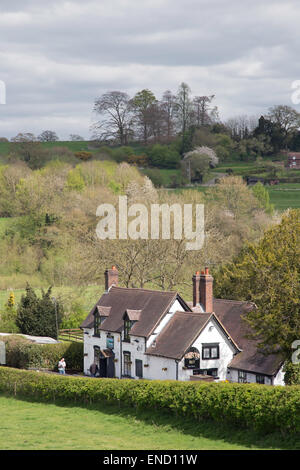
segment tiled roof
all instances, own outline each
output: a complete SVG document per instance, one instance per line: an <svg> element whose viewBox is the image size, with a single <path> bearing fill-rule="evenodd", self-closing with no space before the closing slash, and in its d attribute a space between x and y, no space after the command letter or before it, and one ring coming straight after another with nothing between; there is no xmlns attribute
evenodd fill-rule
<svg viewBox="0 0 300 470"><path fill-rule="evenodd" d="M177 298L184 308L190 309L176 292L168 292L134 288L124 288L112 286L109 291L102 296L81 325L81 328L92 328L94 321L94 312L98 306L111 307L110 314L101 324L100 329L113 332L121 332L124 324L123 317L126 310L133 311L140 310L139 320L132 327L130 334L137 336L148 337L164 315L168 311L172 304Z"/></svg>
<svg viewBox="0 0 300 470"><path fill-rule="evenodd" d="M152 344L146 349L146 354L171 358L180 360L186 351L199 335L202 330L213 314L205 313L200 313L202 314L187 312L176 312L156 339L154 348Z"/></svg>

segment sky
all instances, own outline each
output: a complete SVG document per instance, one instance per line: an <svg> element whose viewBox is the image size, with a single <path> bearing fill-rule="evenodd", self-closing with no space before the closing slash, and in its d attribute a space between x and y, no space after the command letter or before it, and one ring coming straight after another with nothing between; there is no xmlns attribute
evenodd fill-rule
<svg viewBox="0 0 300 470"><path fill-rule="evenodd" d="M4 85L6 89L6 103L0 105L0 137L10 138L21 132L31 132L37 135L47 129L55 131L61 140L68 140L70 134L80 134L87 140L91 135L90 127L97 117L92 113L95 99L105 92L117 90L126 92L131 96L145 88L151 89L159 100L166 89L176 93L181 82L185 82L190 86L193 96L214 94L222 122L239 115L258 116L267 112L269 107L285 103L300 111L300 104L294 105L291 100L293 82L300 79L300 35L299 31L300 1L254 0L78 0L0 0L0 103Z"/></svg>

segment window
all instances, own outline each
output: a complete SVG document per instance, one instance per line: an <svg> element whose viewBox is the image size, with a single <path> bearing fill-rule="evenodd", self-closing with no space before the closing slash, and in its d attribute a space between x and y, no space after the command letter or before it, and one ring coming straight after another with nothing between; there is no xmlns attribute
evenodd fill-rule
<svg viewBox="0 0 300 470"><path fill-rule="evenodd" d="M260 374L256 375L256 383L260 384L264 384L265 382L265 376L263 375L258 375Z"/></svg>
<svg viewBox="0 0 300 470"><path fill-rule="evenodd" d="M100 331L101 319L99 313L96 312L94 316L94 336L100 337Z"/></svg>
<svg viewBox="0 0 300 470"><path fill-rule="evenodd" d="M247 373L244 371L239 370L238 373L238 382L241 383L247 383Z"/></svg>
<svg viewBox="0 0 300 470"><path fill-rule="evenodd" d="M202 350L202 359L219 359L219 345L217 344L212 344L210 345L203 345Z"/></svg>
<svg viewBox="0 0 300 470"><path fill-rule="evenodd" d="M143 376L143 364L142 360L136 359L135 364L135 374L137 377L142 378Z"/></svg>
<svg viewBox="0 0 300 470"><path fill-rule="evenodd" d="M131 377L131 356L130 352L125 352L123 353L124 361L124 376Z"/></svg>
<svg viewBox="0 0 300 470"><path fill-rule="evenodd" d="M114 349L114 336L109 333L108 332L106 339L106 347L109 349Z"/></svg>
<svg viewBox="0 0 300 470"><path fill-rule="evenodd" d="M214 369L201 369L196 373L203 375L207 375L217 377L218 375L218 369L216 368L212 368Z"/></svg>
<svg viewBox="0 0 300 470"><path fill-rule="evenodd" d="M124 324L124 335L123 340L127 342L130 342L130 338L129 333L132 326L133 322L127 319L125 319Z"/></svg>

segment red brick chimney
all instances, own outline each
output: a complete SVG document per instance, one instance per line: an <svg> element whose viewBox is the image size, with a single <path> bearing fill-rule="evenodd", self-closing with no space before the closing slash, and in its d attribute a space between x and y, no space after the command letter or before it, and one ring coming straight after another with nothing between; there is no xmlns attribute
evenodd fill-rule
<svg viewBox="0 0 300 470"><path fill-rule="evenodd" d="M213 278L209 273L209 268L206 267L204 272L203 270L201 273L200 278L200 302L203 308L206 313L212 313L213 311Z"/></svg>
<svg viewBox="0 0 300 470"><path fill-rule="evenodd" d="M104 274L105 278L105 289L107 292L112 285L117 286L118 284L118 271L116 267L114 266L113 265L111 269L107 269Z"/></svg>
<svg viewBox="0 0 300 470"><path fill-rule="evenodd" d="M193 282L193 307L199 306L200 304L200 273L198 270L193 276L192 280Z"/></svg>

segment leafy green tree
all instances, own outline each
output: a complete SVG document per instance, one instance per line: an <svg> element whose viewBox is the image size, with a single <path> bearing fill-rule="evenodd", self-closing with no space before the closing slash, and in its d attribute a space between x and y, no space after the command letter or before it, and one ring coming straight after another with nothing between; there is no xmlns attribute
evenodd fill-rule
<svg viewBox="0 0 300 470"><path fill-rule="evenodd" d="M159 144L155 144L151 149L149 153L149 161L152 166L163 168L174 168L178 167L180 161L180 157L179 153L175 150L167 146Z"/></svg>
<svg viewBox="0 0 300 470"><path fill-rule="evenodd" d="M259 182L253 186L252 190L255 196L258 200L261 205L269 215L274 213L274 205L270 203L270 198L268 190L266 189L262 183Z"/></svg>
<svg viewBox="0 0 300 470"><path fill-rule="evenodd" d="M287 361L285 365L284 366L284 370L285 374L284 379L286 385L300 385L300 364L294 364L290 361Z"/></svg>
<svg viewBox="0 0 300 470"><path fill-rule="evenodd" d="M287 147L291 138L295 132L299 129L300 123L300 113L293 108L287 105L277 105L270 108L267 117L271 122L281 130L283 137L282 146Z"/></svg>
<svg viewBox="0 0 300 470"><path fill-rule="evenodd" d="M157 102L155 95L151 91L147 89L143 89L135 95L131 102L132 106L135 111L136 121L138 126L141 130L143 138L143 142L146 144L148 141L150 124L152 120L152 113L153 107Z"/></svg>
<svg viewBox="0 0 300 470"><path fill-rule="evenodd" d="M291 358L293 341L300 339L300 317L299 313L300 285L300 210L289 210L282 218L281 222L267 231L259 243L247 245L235 260L219 269L215 274L216 284L216 294L222 298L227 298L252 301L257 305L258 309L248 313L245 319L253 332L252 337L257 339L261 350L267 352L279 352L287 359Z"/></svg>
<svg viewBox="0 0 300 470"><path fill-rule="evenodd" d="M16 323L21 332L20 333L37 336L48 336L53 338L57 338L57 330L61 322L63 313L63 308L61 302L57 301L54 302L51 296L51 286L46 292L42 290L42 296L40 299L28 283L26 289L26 294L22 296L17 311Z"/></svg>
<svg viewBox="0 0 300 470"><path fill-rule="evenodd" d="M0 314L0 330L1 332L12 333L19 333L19 330L16 324L16 309L14 304L14 300L15 299L10 296L7 303L2 310Z"/></svg>

